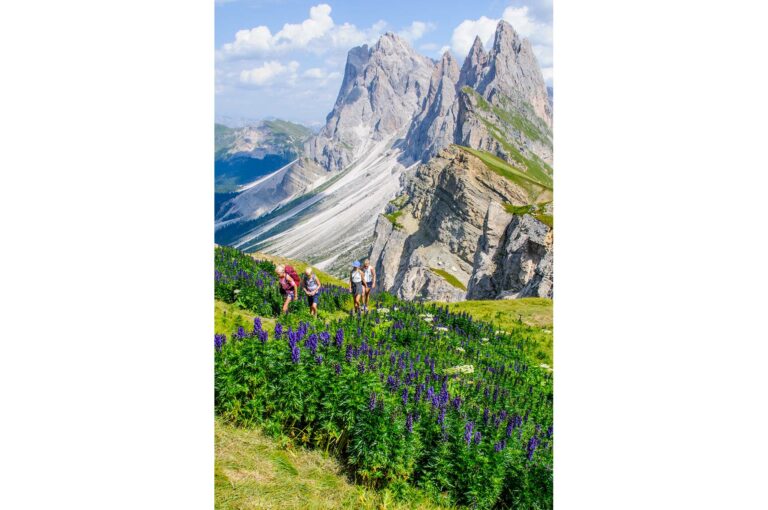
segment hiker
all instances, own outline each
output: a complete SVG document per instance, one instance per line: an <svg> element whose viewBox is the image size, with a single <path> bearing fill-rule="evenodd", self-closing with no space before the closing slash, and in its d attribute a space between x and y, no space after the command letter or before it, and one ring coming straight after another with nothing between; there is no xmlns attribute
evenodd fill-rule
<svg viewBox="0 0 768 510"><path fill-rule="evenodd" d="M317 317L317 310L319 299L319 293L321 286L319 280L310 267L307 267L305 271L302 287L307 297L309 308L310 306L310 314Z"/></svg>
<svg viewBox="0 0 768 510"><path fill-rule="evenodd" d="M375 286L376 280L376 276L375 269L370 264L370 260L366 258L363 264L363 268L364 278L366 283L366 287L365 292L363 298L363 310L367 312L368 310L368 303L370 294L372 290Z"/></svg>
<svg viewBox="0 0 768 510"><path fill-rule="evenodd" d="M282 294L285 296L285 300L282 309L283 314L287 314L289 303L293 300L297 299L298 295L298 287L297 283L291 275L286 271L286 267L283 265L276 265L276 273L279 278L280 289Z"/></svg>
<svg viewBox="0 0 768 510"><path fill-rule="evenodd" d="M360 268L361 265L359 261L354 261L352 265L353 268L350 277L350 290L353 294L354 298L354 311L359 314L360 312L360 304L361 298L365 291L366 285L363 272Z"/></svg>

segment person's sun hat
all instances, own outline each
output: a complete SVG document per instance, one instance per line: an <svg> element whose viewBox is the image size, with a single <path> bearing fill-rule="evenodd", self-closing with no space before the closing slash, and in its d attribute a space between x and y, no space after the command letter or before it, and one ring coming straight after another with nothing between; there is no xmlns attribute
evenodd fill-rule
<svg viewBox="0 0 768 510"><path fill-rule="evenodd" d="M354 261L352 264L353 267L358 268L360 267L361 263L358 261Z"/></svg>

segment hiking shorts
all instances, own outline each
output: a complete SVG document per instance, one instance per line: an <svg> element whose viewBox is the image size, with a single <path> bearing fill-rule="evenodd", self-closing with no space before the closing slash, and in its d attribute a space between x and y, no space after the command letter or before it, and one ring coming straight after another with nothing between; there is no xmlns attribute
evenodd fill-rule
<svg viewBox="0 0 768 510"><path fill-rule="evenodd" d="M308 306L310 306L310 307L314 304L318 305L319 307L319 294L316 294L311 296L307 295L306 297L307 297Z"/></svg>
<svg viewBox="0 0 768 510"><path fill-rule="evenodd" d="M353 282L353 295L357 296L358 295L363 295L363 286L362 282Z"/></svg>
<svg viewBox="0 0 768 510"><path fill-rule="evenodd" d="M370 290L371 289L373 285L373 281L368 281L366 282L368 290Z"/></svg>
<svg viewBox="0 0 768 510"><path fill-rule="evenodd" d="M289 291L284 291L283 293L284 297L286 297L292 300L292 301L295 300L296 297L293 290Z"/></svg>

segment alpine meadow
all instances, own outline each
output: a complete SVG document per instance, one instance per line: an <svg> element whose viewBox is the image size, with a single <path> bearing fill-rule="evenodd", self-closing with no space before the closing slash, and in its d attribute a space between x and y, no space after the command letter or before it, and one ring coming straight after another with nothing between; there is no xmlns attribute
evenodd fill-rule
<svg viewBox="0 0 768 510"><path fill-rule="evenodd" d="M553 96L538 59L542 49L520 33L535 33L519 16L529 15L528 8L507 7L499 19L459 23L448 46L431 58L414 49L414 41L439 25L415 21L408 30L387 30L383 21L366 31L332 21L330 5L319 4L301 25L287 24L273 35L267 26L238 31L234 42L223 44L217 55L217 82L227 94L226 75L245 83L236 93L265 102L263 94L298 94L297 80L341 80L334 105L321 124L302 120L300 102L283 119L267 114L258 119L233 120L237 110L216 113L215 138L214 356L215 362L215 503L217 508L403 508L550 509L553 501ZM321 43L343 45L346 61L326 71L286 57L302 50L333 67L334 58L322 57ZM231 71L238 58L261 65L250 70ZM286 83L266 91L275 78Z"/></svg>

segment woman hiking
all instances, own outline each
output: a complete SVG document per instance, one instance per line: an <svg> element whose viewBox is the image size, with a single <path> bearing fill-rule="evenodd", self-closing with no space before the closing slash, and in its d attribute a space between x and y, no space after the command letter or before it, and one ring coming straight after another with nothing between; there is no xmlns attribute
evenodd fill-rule
<svg viewBox="0 0 768 510"><path fill-rule="evenodd" d="M310 314L317 317L317 311L319 299L319 294L321 287L319 280L310 267L305 268L305 275L303 281L302 287L307 297L309 308L310 306Z"/></svg>
<svg viewBox="0 0 768 510"><path fill-rule="evenodd" d="M280 289L285 299L282 309L283 314L288 314L288 307L291 301L297 299L298 295L298 284L286 271L284 265L276 265L276 273L279 279Z"/></svg>
<svg viewBox="0 0 768 510"><path fill-rule="evenodd" d="M363 298L363 310L367 312L368 308L369 297L372 290L375 286L376 280L376 273L374 268L370 264L370 259L365 259L362 270L363 270L366 287Z"/></svg>
<svg viewBox="0 0 768 510"><path fill-rule="evenodd" d="M366 284L364 280L364 274L360 267L361 265L359 261L355 261L351 264L353 268L350 277L350 290L353 294L354 298L354 312L360 314L360 302L366 288Z"/></svg>

